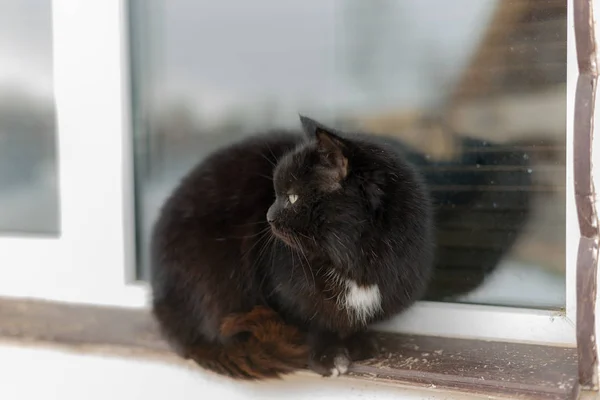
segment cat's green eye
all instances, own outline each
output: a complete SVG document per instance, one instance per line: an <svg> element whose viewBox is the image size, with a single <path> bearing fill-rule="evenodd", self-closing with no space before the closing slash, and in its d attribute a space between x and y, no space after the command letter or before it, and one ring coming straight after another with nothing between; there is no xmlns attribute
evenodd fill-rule
<svg viewBox="0 0 600 400"><path fill-rule="evenodd" d="M288 199L290 203L290 204L294 204L298 199L298 195L294 194L290 194L288 195Z"/></svg>

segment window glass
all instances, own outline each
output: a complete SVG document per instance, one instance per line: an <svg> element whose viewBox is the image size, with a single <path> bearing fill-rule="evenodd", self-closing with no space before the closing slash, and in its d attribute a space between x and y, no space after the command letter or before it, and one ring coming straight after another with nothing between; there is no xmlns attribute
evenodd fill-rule
<svg viewBox="0 0 600 400"><path fill-rule="evenodd" d="M59 229L56 128L52 82L52 49L51 0L5 0L0 2L0 235L27 234L56 234Z"/></svg>
<svg viewBox="0 0 600 400"><path fill-rule="evenodd" d="M413 148L412 159L426 175L436 202L438 230L437 272L427 299L446 301L561 309L565 304L565 146L566 106L566 0L539 1L453 0L306 1L180 0L175 2L136 0L131 2L134 113L140 260L140 277L147 278L147 237L160 205L185 171L214 149L266 127L298 127L298 111L319 118L339 127L357 127L370 132L395 136Z"/></svg>

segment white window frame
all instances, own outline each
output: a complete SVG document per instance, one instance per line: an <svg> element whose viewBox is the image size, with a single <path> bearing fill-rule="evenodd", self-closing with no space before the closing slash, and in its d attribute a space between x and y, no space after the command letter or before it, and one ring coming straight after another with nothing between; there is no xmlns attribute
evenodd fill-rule
<svg viewBox="0 0 600 400"><path fill-rule="evenodd" d="M134 281L135 261L135 227L132 134L130 120L130 102L127 0L54 0L52 6L54 70L54 92L56 100L60 198L60 237L54 238L0 237L0 296L25 297L70 302L131 307L148 307L149 287ZM420 302L406 313L382 325L382 329L429 335L537 343L575 347L575 290L577 241L579 236L574 198L572 149L575 87L578 74L574 39L572 2L568 1L567 148L567 204L566 307L564 312L493 306L427 302Z"/></svg>
<svg viewBox="0 0 600 400"><path fill-rule="evenodd" d="M120 0L54 0L52 4L54 93L56 105L60 207L60 235L56 238L0 237L0 295L39 298L63 301L134 306L140 307L146 305L147 289L138 285L133 285L127 272L134 263L134 239L132 152L129 128L128 75L125 9L125 2Z"/></svg>

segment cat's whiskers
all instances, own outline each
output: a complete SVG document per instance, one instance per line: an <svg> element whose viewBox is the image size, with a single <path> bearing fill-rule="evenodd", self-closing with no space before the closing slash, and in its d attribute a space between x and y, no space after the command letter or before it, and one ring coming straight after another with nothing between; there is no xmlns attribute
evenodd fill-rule
<svg viewBox="0 0 600 400"><path fill-rule="evenodd" d="M294 243L293 250L293 252L297 252L297 253L299 257L299 263L302 269L305 276L307 287L310 287L310 283L306 269L300 257L301 254L307 262L307 266L313 278L313 289L316 289L316 282L314 278L314 276L310 267L310 264L306 256L303 251L297 238L293 236L290 236L291 241Z"/></svg>
<svg viewBox="0 0 600 400"><path fill-rule="evenodd" d="M289 249L291 250L290 253L292 261L292 272L290 275L289 285L293 287L294 286L293 281L294 283L295 272L296 262L294 257L295 253L295 251L292 247L288 246ZM301 264L301 267L304 273L304 270Z"/></svg>
<svg viewBox="0 0 600 400"><path fill-rule="evenodd" d="M262 243L264 246L264 239L269 237L270 229L266 229L261 231L258 235L263 235L259 237L254 244L241 255L242 257L243 258L249 255L254 248L258 245ZM256 263L256 260L260 257L256 257L255 260ZM256 235L255 235L253 236L258 236Z"/></svg>
<svg viewBox="0 0 600 400"><path fill-rule="evenodd" d="M266 228L270 228L265 220L261 220L261 221L252 222L243 224L234 225L232 226L239 227L244 227L249 226L262 225L260 224L266 225Z"/></svg>
<svg viewBox="0 0 600 400"><path fill-rule="evenodd" d="M270 159L265 155L261 153L256 153L259 155L264 159L269 162L272 167L276 167L276 157L274 157L275 159L275 161Z"/></svg>
<svg viewBox="0 0 600 400"><path fill-rule="evenodd" d="M275 237L269 229L266 233L266 235L267 239L260 250L258 255L260 259L263 256L264 252L270 250L268 249L272 249L272 246L276 239ZM270 252L271 261L271 265L273 262L273 252Z"/></svg>
<svg viewBox="0 0 600 400"><path fill-rule="evenodd" d="M274 255L273 251L268 251L266 250L273 249L272 245L276 238L272 233L270 228L263 233L263 235L248 252L253 248L259 243L262 242L262 244L254 260L252 266L252 270L256 265L256 263L262 261L265 251L269 256L271 266L271 270L273 267ZM264 285L269 274L264 274L263 278L258 288L262 291L263 285Z"/></svg>
<svg viewBox="0 0 600 400"><path fill-rule="evenodd" d="M254 234L245 236L229 236L226 238L233 239L244 239L256 237L264 234L271 230L270 229L268 226L262 229L258 232Z"/></svg>
<svg viewBox="0 0 600 400"><path fill-rule="evenodd" d="M300 245L300 243L297 239L296 241L297 245L302 255L306 261L307 262L307 266L311 274L313 282L313 287L316 291L316 282L314 274L310 265L310 263L305 253L303 248Z"/></svg>
<svg viewBox="0 0 600 400"><path fill-rule="evenodd" d="M291 264L292 266L292 270L289 276L289 280L288 284L292 287L295 285L293 283L295 275L296 263L294 255L296 254L296 250L293 246L287 245L289 246L285 246L290 250L290 254L292 262ZM300 258L298 258L299 264L302 269L305 276L305 278L308 284L308 277L307 277L301 262ZM292 237L289 240L293 241Z"/></svg>
<svg viewBox="0 0 600 400"><path fill-rule="evenodd" d="M298 235L302 236L303 237L313 241L316 245L316 239L313 237L308 236L303 234L299 232L298 231Z"/></svg>
<svg viewBox="0 0 600 400"><path fill-rule="evenodd" d="M269 144L267 143L265 143L271 155L275 161L275 165L277 161L277 158L273 152Z"/></svg>
<svg viewBox="0 0 600 400"><path fill-rule="evenodd" d="M264 178L270 181L274 180L273 179L273 176L264 175L264 174L257 173L256 175L255 173L256 176Z"/></svg>
<svg viewBox="0 0 600 400"><path fill-rule="evenodd" d="M271 245L275 239L273 235L269 234L265 243L260 250L258 255L255 260L255 262L259 260L263 257L265 251L271 247ZM266 280L269 275L265 273L259 287L261 291ZM269 256L271 267L273 267L273 251L271 251L267 253Z"/></svg>
<svg viewBox="0 0 600 400"><path fill-rule="evenodd" d="M309 281L303 264L299 254L295 246L294 247L290 246L293 264L295 267L296 262L295 261L294 255L298 256L298 263L305 277L305 280L308 287L308 285ZM293 280L293 275L289 278ZM292 240L293 242L293 239L289 239Z"/></svg>

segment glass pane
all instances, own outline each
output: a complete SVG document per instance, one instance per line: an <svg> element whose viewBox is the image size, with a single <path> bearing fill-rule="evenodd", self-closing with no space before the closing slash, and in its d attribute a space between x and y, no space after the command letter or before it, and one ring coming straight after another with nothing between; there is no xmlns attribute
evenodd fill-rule
<svg viewBox="0 0 600 400"><path fill-rule="evenodd" d="M53 93L52 54L51 0L7 0L0 2L0 235L29 234L56 234L59 229L56 129Z"/></svg>
<svg viewBox="0 0 600 400"><path fill-rule="evenodd" d="M148 233L161 203L180 178L192 165L214 149L265 127L298 127L297 112L309 114L339 127L358 127L369 132L394 136L412 147L412 160L424 170L436 201L438 234L436 275L427 298L433 300L560 309L565 305L565 147L566 104L566 0L538 1L454 0L324 1L230 0L214 1L182 0L175 2L138 0L132 2L132 38L141 275L147 277L146 261Z"/></svg>

